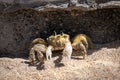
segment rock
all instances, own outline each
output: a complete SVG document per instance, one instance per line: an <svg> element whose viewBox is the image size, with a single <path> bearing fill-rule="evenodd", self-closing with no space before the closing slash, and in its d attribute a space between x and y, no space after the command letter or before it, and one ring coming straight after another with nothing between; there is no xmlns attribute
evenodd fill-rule
<svg viewBox="0 0 120 80"><path fill-rule="evenodd" d="M45 17L40 16L40 13L37 11L33 10L29 10L23 9L24 10L19 10L12 13L10 13L0 14L0 52L3 53L11 53L17 55L21 53L26 54L24 55L28 54L29 50L29 47L31 42L34 38L43 36L42 38L44 38L44 34L45 36L44 32L47 28L45 21Z"/></svg>
<svg viewBox="0 0 120 80"><path fill-rule="evenodd" d="M79 5L78 0L69 0L69 4L68 7L75 7L78 3Z"/></svg>
<svg viewBox="0 0 120 80"><path fill-rule="evenodd" d="M91 38L94 43L105 43L117 40L118 39L120 39L120 35L119 37L120 31L119 27L120 23L120 9L119 7L117 8L104 8L96 10L89 10L78 8L57 9L46 9L42 11L38 11L31 9L22 9L12 12L4 13L0 14L0 53L11 53L18 56L19 55L29 54L29 47L32 40L38 37L45 39L49 36L53 34L53 31L56 31L57 33L63 32L71 35L71 38L80 33L86 34L87 35Z"/></svg>
<svg viewBox="0 0 120 80"><path fill-rule="evenodd" d="M40 11L43 10L47 8L68 8L68 3L62 4L57 5L49 3L49 4L44 5L46 6L40 6L36 8L33 9Z"/></svg>
<svg viewBox="0 0 120 80"><path fill-rule="evenodd" d="M35 8L41 6L45 6L45 5L50 3L54 4L58 4L67 2L67 0L0 0L1 2L0 6L2 6L0 10L7 11L13 11L23 8ZM5 7L4 3L5 4L9 4L9 6Z"/></svg>
<svg viewBox="0 0 120 80"><path fill-rule="evenodd" d="M45 39L49 36L53 34L53 31L56 31L58 33L63 32L71 35L71 38L80 33L86 34L87 35L91 38L94 43L98 43L103 44L101 43L106 43L120 39L120 35L119 37L120 31L119 27L120 25L120 10L119 1L114 1L106 3L102 3L98 5L98 8L89 8L91 7L87 4L82 4L80 3L75 6L77 7L71 7L67 8L68 4L69 3L64 3L55 4L53 0L49 1L51 2L53 1L53 3L46 4L43 6L36 7L31 9L27 8L28 9L17 9L22 7L25 8L21 5L19 5L19 2L15 2L15 4L11 4L9 1L10 4L8 4L0 3L4 6L1 9L4 11L0 13L0 56L3 52L3 54L8 53L12 53L12 54L17 56L22 55L28 55L29 53L29 47L32 40L38 37ZM62 1L64 2L64 0L60 0ZM57 0L58 2L60 1L58 0ZM16 6L18 7L13 7ZM13 8L13 12L12 10ZM10 13L9 11L10 9Z"/></svg>
<svg viewBox="0 0 120 80"><path fill-rule="evenodd" d="M112 2L103 3L99 4L99 8L104 8L102 7L106 8L104 7L110 7L108 8L113 7L120 7L120 1L110 1Z"/></svg>
<svg viewBox="0 0 120 80"><path fill-rule="evenodd" d="M66 8L73 5L74 6L80 7L78 6L82 7L80 6L84 7L97 9L99 5L99 4L103 3L101 4L106 3L112 1L120 1L118 0L0 0L0 12L6 11L4 12L9 11L13 11L23 8L36 8L34 9L39 8L39 10L43 10L45 7L49 8L47 7L62 8ZM51 5L48 4L53 4Z"/></svg>

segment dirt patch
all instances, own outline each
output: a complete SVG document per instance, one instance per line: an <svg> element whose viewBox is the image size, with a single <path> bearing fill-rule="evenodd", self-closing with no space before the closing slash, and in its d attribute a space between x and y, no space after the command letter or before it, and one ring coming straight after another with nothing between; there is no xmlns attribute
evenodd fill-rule
<svg viewBox="0 0 120 80"><path fill-rule="evenodd" d="M116 41L108 44L99 45L97 44L95 45L93 50L89 50L90 55L87 56L89 57L85 60L80 60L81 56L71 56L73 57L70 62L66 61L66 62L62 60L63 61L59 63L59 66L57 61L59 57L60 56L55 56L50 60L45 63L46 69L44 69L40 70L39 67L41 66L29 66L29 62L28 58L17 58L1 57L0 60L0 80L82 80L86 79L93 80L119 80L120 78L120 41Z"/></svg>

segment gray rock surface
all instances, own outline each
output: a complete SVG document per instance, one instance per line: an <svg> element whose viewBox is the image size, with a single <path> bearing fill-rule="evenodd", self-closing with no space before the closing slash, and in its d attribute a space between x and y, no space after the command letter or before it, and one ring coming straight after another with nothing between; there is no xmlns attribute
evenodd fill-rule
<svg viewBox="0 0 120 80"><path fill-rule="evenodd" d="M68 4L67 5L71 2L70 1L74 3L74 0L0 0L0 11L13 11L23 8L35 8L42 7L46 7L46 5L52 4L53 5L57 7L57 8L61 7L59 8L64 8L62 7L66 8L66 5L64 4ZM75 0L78 1L78 5L77 3L76 6L80 6L94 8L96 9L97 8L99 4L101 4L112 1L120 1L120 0ZM48 6L47 7L52 7L50 6L52 5ZM43 10L41 8L39 9Z"/></svg>
<svg viewBox="0 0 120 80"><path fill-rule="evenodd" d="M33 8L41 6L43 6L50 3L55 4L64 3L68 1L66 0L0 0L0 4L2 8L1 10L0 8L0 10L7 11L13 11L17 10L21 8ZM9 4L9 6L5 6L4 4Z"/></svg>

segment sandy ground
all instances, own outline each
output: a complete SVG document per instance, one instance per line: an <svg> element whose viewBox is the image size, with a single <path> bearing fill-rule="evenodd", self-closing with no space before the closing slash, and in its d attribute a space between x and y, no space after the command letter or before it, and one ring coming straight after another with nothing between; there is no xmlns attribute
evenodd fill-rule
<svg viewBox="0 0 120 80"><path fill-rule="evenodd" d="M45 69L42 69L41 71L40 65L32 66L29 65L29 61L28 58L19 58L1 57L0 60L0 80L120 80L120 41L110 43L101 45L96 44L93 50L89 50L89 54L87 59L85 60L80 59L83 57L79 56L72 56L72 57L71 61L66 61L62 60L62 62L59 62L60 56L54 56L52 60L47 61L45 64Z"/></svg>

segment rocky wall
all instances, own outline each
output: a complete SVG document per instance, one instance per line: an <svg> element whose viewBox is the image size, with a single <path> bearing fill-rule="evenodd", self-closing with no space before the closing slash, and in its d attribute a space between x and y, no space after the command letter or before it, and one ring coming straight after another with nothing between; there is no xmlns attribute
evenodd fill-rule
<svg viewBox="0 0 120 80"><path fill-rule="evenodd" d="M120 28L119 30L120 24L120 8L118 7L116 8L104 8L100 9L90 10L79 8L75 8L57 9L46 9L42 11L38 11L31 9L22 9L12 12L0 13L0 53L11 53L17 56L20 55L24 55L29 54L29 48L31 41L37 37L41 37L41 38L45 39L52 34L53 34L53 31L56 31L58 33L62 32L67 33L72 36L71 37L71 38L80 33L83 33L87 35L91 38L94 43L101 43L99 44L111 42L116 40L120 39L119 33L120 35Z"/></svg>

